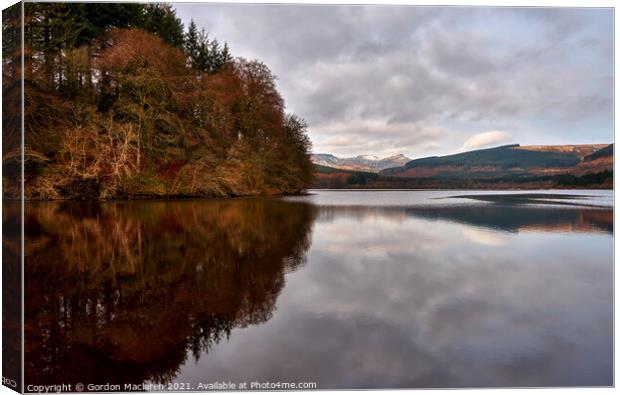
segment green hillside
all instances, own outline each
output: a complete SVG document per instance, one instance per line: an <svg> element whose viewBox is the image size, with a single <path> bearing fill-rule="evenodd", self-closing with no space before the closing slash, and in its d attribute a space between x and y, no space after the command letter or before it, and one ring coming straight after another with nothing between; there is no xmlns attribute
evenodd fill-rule
<svg viewBox="0 0 620 395"><path fill-rule="evenodd" d="M613 156L614 150L613 144L610 144L604 148L597 151L589 155L587 155L584 159L584 161L592 161L600 158L609 156Z"/></svg>
<svg viewBox="0 0 620 395"><path fill-rule="evenodd" d="M570 167L574 166L580 162L579 156L572 152L561 152L537 151L516 149L519 145L515 144L487 149L483 149L450 155L440 157L436 156L418 159L408 162L405 166L398 168L387 169L381 172L381 174L388 175L396 174L412 168L419 167L456 166L461 167L483 167L490 166L503 169L518 168L528 169L529 168Z"/></svg>

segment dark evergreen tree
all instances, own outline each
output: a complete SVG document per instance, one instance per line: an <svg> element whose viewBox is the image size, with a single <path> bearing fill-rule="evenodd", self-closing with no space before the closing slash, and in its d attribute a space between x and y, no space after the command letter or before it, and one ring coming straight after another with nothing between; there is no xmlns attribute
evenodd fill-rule
<svg viewBox="0 0 620 395"><path fill-rule="evenodd" d="M204 28L200 33L193 19L189 26L188 31L185 36L184 50L188 58L188 63L193 69L211 74L216 73L222 69L226 63L233 61L226 42L222 48L217 40L210 40Z"/></svg>
<svg viewBox="0 0 620 395"><path fill-rule="evenodd" d="M122 28L136 27L141 26L144 22L144 5L140 4L88 3L70 3L68 6L75 18L81 22L81 31L75 45L89 44L94 39L102 36L105 31L111 27Z"/></svg>
<svg viewBox="0 0 620 395"><path fill-rule="evenodd" d="M232 56L229 51L229 48L227 43L225 43L221 53L222 63L222 67L233 60Z"/></svg>
<svg viewBox="0 0 620 395"><path fill-rule="evenodd" d="M182 48L184 41L184 28L182 22L177 16L173 8L168 4L157 3L146 5L144 9L144 15L138 27L155 34L161 38L166 43L177 48Z"/></svg>
<svg viewBox="0 0 620 395"><path fill-rule="evenodd" d="M200 55L200 34L194 21L192 20L189 26L188 31L185 37L185 41L184 46L185 52L188 57L189 63L191 67L196 68L197 62Z"/></svg>

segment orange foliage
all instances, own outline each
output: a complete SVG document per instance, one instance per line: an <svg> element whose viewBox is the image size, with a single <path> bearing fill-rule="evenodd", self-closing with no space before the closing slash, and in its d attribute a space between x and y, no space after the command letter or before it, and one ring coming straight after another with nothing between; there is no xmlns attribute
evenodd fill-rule
<svg viewBox="0 0 620 395"><path fill-rule="evenodd" d="M310 147L303 121L285 116L284 101L275 88L275 78L265 65L256 61L231 61L213 74L189 68L187 57L180 49L169 46L157 36L138 29L112 29L91 47L69 51L56 70L82 70L76 74L64 73L58 86L54 86L44 68L34 64L30 89L27 148L41 156L28 174L30 181L25 196L32 198L92 198L186 196L222 196L290 193L299 191L309 184L312 173L309 151ZM85 85L79 94L67 87Z"/></svg>

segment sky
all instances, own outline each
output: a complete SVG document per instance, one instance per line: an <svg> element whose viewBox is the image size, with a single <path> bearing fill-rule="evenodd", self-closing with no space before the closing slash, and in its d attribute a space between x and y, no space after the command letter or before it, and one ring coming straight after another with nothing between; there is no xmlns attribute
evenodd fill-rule
<svg viewBox="0 0 620 395"><path fill-rule="evenodd" d="M314 153L329 153L339 156L373 155L384 156L402 153L412 158L446 154L511 143L529 145L613 143L613 14L611 9L579 8L522 8L460 7L213 4L174 4L186 27L192 19L220 42L227 42L233 55L263 61L278 78L277 85L288 110L306 120Z"/></svg>

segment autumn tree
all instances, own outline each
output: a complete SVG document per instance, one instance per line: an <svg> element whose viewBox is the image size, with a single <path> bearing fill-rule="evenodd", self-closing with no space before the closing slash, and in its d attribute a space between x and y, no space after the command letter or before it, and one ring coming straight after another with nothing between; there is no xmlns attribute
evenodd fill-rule
<svg viewBox="0 0 620 395"><path fill-rule="evenodd" d="M3 97L2 104L2 141L3 197L18 198L21 194L19 181L21 177L21 127L22 117L21 94L22 74L21 7L19 3L2 10L2 93Z"/></svg>
<svg viewBox="0 0 620 395"><path fill-rule="evenodd" d="M286 114L283 100L276 88L275 77L265 65L257 61L233 60L227 45L210 38L192 22L186 34L172 7L161 4L137 5L28 3L27 12L25 71L26 121L26 175L29 187L26 195L33 198L104 198L150 196L226 196L289 193L297 192L307 186L312 170L308 153L310 148L305 125L299 118Z"/></svg>

